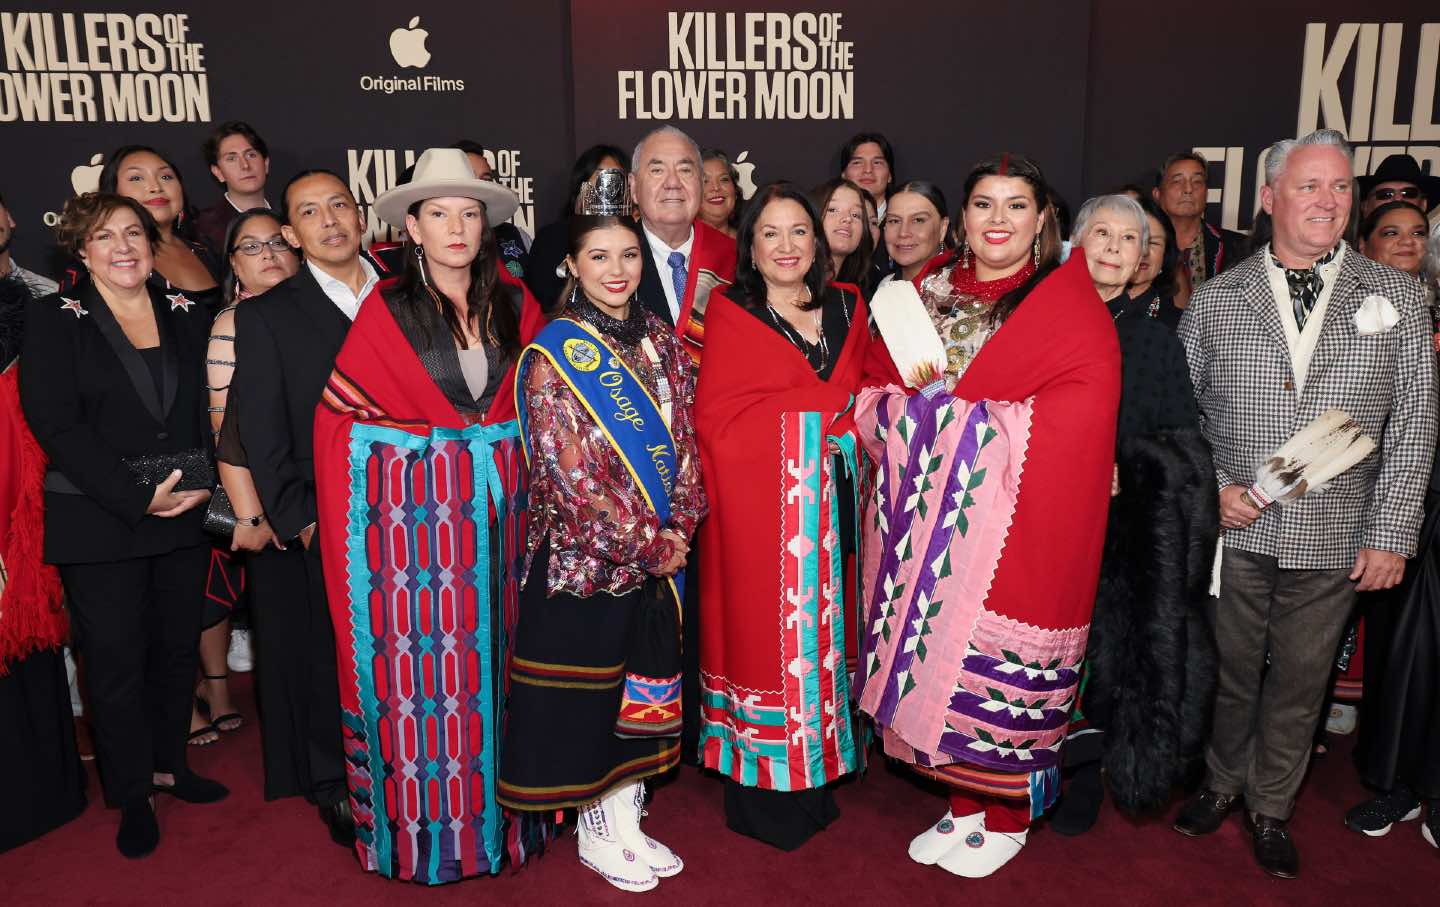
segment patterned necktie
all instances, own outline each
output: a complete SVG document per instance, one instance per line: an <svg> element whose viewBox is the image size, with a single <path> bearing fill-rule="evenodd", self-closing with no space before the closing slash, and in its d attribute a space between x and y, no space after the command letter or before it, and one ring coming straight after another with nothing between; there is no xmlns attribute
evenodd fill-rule
<svg viewBox="0 0 1440 907"><path fill-rule="evenodd" d="M671 278L675 293L677 318L679 312L683 308L687 277L686 260L684 254L678 251L673 251L668 255L667 263L671 269Z"/></svg>
<svg viewBox="0 0 1440 907"><path fill-rule="evenodd" d="M1313 266L1307 269L1286 269L1272 253L1272 262L1284 271L1298 331L1303 331L1307 319L1314 307L1324 287L1324 281L1320 274L1319 268L1335 258L1336 250L1333 250L1315 262Z"/></svg>

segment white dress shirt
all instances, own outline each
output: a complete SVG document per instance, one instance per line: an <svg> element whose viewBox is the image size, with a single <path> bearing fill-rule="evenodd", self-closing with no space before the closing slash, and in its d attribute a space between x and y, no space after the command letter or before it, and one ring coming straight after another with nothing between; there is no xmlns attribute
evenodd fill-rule
<svg viewBox="0 0 1440 907"><path fill-rule="evenodd" d="M319 268L312 262L307 261L306 265L326 295L349 320L353 321L357 314L361 303L380 280L375 270L364 257L359 257L360 265L366 277L366 281L358 295L354 294L347 285Z"/></svg>
<svg viewBox="0 0 1440 907"><path fill-rule="evenodd" d="M692 224L688 238L677 248L673 248L649 230L642 221L641 228L650 246L666 297L672 322L678 322L682 300L677 298L671 269L668 263L668 258L672 252L679 252L684 256L686 269L688 274L695 232Z"/></svg>
<svg viewBox="0 0 1440 907"><path fill-rule="evenodd" d="M1292 362L1297 394L1302 391L1308 374L1308 368L1320 335L1335 281L1347 250L1343 242L1334 258L1319 268L1323 286L1313 308L1306 318L1304 330L1298 329L1284 268L1277 267L1269 246L1266 250L1267 274L1272 294L1285 333Z"/></svg>

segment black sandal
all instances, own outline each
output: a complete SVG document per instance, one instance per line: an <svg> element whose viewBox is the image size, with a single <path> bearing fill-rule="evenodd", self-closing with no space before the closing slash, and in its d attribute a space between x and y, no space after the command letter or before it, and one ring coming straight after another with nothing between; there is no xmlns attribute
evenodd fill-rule
<svg viewBox="0 0 1440 907"><path fill-rule="evenodd" d="M220 733L231 733L237 731L243 727L245 722L244 716L237 712L232 712L214 716L210 715L211 710L209 702L197 694L196 699L197 709L204 715L211 718L209 727ZM218 675L210 675L202 672L201 676L206 680L224 680L228 678L228 672ZM235 722L228 727L222 726L227 722ZM201 731L192 732L192 738Z"/></svg>

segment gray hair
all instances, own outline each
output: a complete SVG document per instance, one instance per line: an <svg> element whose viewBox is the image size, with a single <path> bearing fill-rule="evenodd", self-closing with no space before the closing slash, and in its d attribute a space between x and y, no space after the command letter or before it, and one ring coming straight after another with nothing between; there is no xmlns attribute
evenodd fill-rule
<svg viewBox="0 0 1440 907"><path fill-rule="evenodd" d="M668 134L680 138L690 146L693 152L695 164L698 168L702 162L702 152L697 143L686 133L678 128L671 125L663 125L645 134L637 143L633 149L630 168L632 174L640 173L640 156L644 145L652 138L661 135Z"/></svg>
<svg viewBox="0 0 1440 907"><path fill-rule="evenodd" d="M1082 205L1075 217L1070 238L1072 244L1080 244L1089 228L1090 222L1100 210L1110 210L1122 213L1133 219L1138 225L1141 235L1141 249L1143 254L1150 241L1150 231L1148 219L1143 208L1130 196L1122 194L1111 194L1094 197L1088 200Z"/></svg>
<svg viewBox="0 0 1440 907"><path fill-rule="evenodd" d="M1291 152L1303 147L1322 146L1334 147L1342 153L1348 162L1353 161L1353 154L1350 146L1344 135L1340 131L1332 129L1319 129L1299 138L1279 140L1266 151L1265 164L1265 185L1273 187L1283 173Z"/></svg>

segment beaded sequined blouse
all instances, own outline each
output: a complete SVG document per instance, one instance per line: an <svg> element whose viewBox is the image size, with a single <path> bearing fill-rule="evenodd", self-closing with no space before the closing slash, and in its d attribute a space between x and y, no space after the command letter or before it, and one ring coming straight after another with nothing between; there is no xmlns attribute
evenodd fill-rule
<svg viewBox="0 0 1440 907"><path fill-rule="evenodd" d="M1004 295L1024 283L1035 271L1029 262L1016 274L993 281L980 281L975 278L973 268L963 267L958 263L947 266L927 276L921 283L919 290L923 302L945 346L947 361L946 373L958 381L994 331L990 316L991 306Z"/></svg>
<svg viewBox="0 0 1440 907"><path fill-rule="evenodd" d="M656 316L645 311L643 336L658 354L659 368L654 368L640 341L627 344L597 324L607 341L657 400L673 399L671 429L677 451L677 476L671 495L670 523L661 525L608 440L552 364L536 355L524 376L532 459L530 472L528 562L548 536L550 547L547 592L552 595L561 590L582 598L601 592L619 595L640 587L649 572L669 561L673 547L659 532L668 527L689 541L707 508L692 418L695 383L693 360L671 329Z"/></svg>

